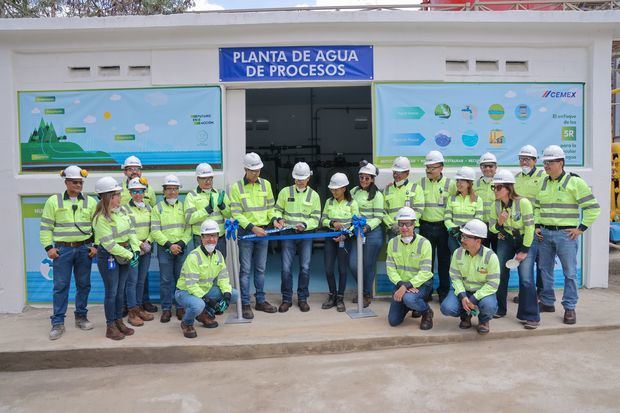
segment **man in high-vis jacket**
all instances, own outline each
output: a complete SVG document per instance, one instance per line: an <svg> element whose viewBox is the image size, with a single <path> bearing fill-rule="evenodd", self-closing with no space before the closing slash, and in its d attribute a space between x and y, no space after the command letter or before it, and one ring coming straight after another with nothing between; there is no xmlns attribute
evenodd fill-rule
<svg viewBox="0 0 620 413"><path fill-rule="evenodd" d="M462 318L459 327L463 329L471 328L471 317L477 314L479 323L477 329L479 334L487 334L490 330L489 323L498 308L496 294L500 280L500 271L498 258L492 250L482 245L482 241L487 235L487 225L478 219L472 219L461 230L461 246L453 254L450 269L450 275L452 282L452 289L441 305L441 311L443 315Z"/></svg>
<svg viewBox="0 0 620 413"><path fill-rule="evenodd" d="M474 188L476 195L481 197L483 201L483 222L487 223L487 229L489 226L492 208L495 202L495 195L492 186L493 177L497 171L497 160L495 155L489 152L485 152L479 159L479 166L482 173L482 176L475 181ZM497 251L497 234L488 231L488 235L484 242L485 246L490 247L493 251Z"/></svg>
<svg viewBox="0 0 620 413"><path fill-rule="evenodd" d="M96 249L92 244L93 240L92 221L97 202L92 198L82 193L84 179L87 175L87 171L71 164L61 172L67 190L61 194L53 195L46 201L42 214L40 228L40 243L45 248L48 258L53 260L53 314L50 319L52 327L49 336L49 340L55 340L61 337L65 331L64 323L68 300L72 271L75 278L76 293L75 302L75 324L78 329L89 330L93 328L92 324L87 318L87 304L91 285L90 281L92 258L96 253Z"/></svg>
<svg viewBox="0 0 620 413"><path fill-rule="evenodd" d="M399 234L399 230L396 224L396 217L399 210L405 206L412 208L419 217L422 213L424 208L424 194L421 186L412 179L410 181L409 177L411 166L410 161L407 157L401 156L394 159L392 164L393 182L391 182L385 187L383 192L385 213L383 217L383 222L386 228L387 234L387 238L389 239Z"/></svg>
<svg viewBox="0 0 620 413"><path fill-rule="evenodd" d="M420 330L430 330L433 326L433 311L424 299L432 290L432 251L430 242L414 232L416 217L415 211L408 207L403 207L398 212L396 219L401 234L389 241L387 248L386 268L389 279L395 285L388 316L388 321L391 326L396 326L402 323L409 310L416 311L421 314Z"/></svg>
<svg viewBox="0 0 620 413"><path fill-rule="evenodd" d="M232 218L239 222L239 236L253 234L257 237L267 236L266 229L271 224L280 229L283 225L278 221L274 207L275 202L270 182L259 177L263 164L259 155L255 153L247 153L243 160L245 175L243 179L233 184L230 189L231 210ZM256 304L254 309L268 313L277 313L277 308L265 300L264 285L265 270L268 250L268 241L240 240L238 244L240 267L239 271L243 318L250 319L254 317L250 303L250 270L253 266Z"/></svg>
<svg viewBox="0 0 620 413"><path fill-rule="evenodd" d="M555 312L555 295L553 290L555 257L559 257L564 275L564 288L562 303L565 311L563 321L567 324L576 324L576 308L578 299L576 266L579 238L592 224L600 213L600 207L588 184L576 174L564 172L565 154L561 147L552 144L543 151L543 163L548 176L543 180L540 190L536 198L534 211L537 237L541 241L539 245L539 262L542 274L543 288L539 296L541 312Z"/></svg>

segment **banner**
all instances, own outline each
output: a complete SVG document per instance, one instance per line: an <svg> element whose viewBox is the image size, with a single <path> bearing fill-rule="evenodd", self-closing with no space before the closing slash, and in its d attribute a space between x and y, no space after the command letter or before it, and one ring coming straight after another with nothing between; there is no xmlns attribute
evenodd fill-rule
<svg viewBox="0 0 620 413"><path fill-rule="evenodd" d="M388 169L396 156L407 156L414 166L422 167L425 154L431 150L440 150L446 159L446 166L477 165L479 157L487 151L496 155L500 166L518 166L518 152L523 145L530 144L536 147L540 155L546 146L553 144L560 145L566 154L566 166L584 166L584 146L583 83L432 83L398 84L376 83L374 87L374 160L378 167Z"/></svg>
<svg viewBox="0 0 620 413"><path fill-rule="evenodd" d="M373 80L373 51L372 46L296 46L294 47L260 47L238 48L220 48L220 82L226 82L306 80Z"/></svg>
<svg viewBox="0 0 620 413"><path fill-rule="evenodd" d="M19 108L19 134L22 172L39 171L57 171L72 163L91 170L119 170L126 156L135 155L139 157L145 169L173 170L178 169L193 169L198 163L207 162L217 169L222 169L222 147L221 92L219 86L204 87L127 89L64 91L18 92Z"/></svg>

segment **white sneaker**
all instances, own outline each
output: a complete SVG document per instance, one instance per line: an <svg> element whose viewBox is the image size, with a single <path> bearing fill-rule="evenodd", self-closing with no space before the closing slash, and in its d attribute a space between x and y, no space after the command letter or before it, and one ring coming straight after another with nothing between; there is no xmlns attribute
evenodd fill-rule
<svg viewBox="0 0 620 413"><path fill-rule="evenodd" d="M83 317L79 317L75 319L75 323L76 327L82 330L89 330L93 329L93 325L85 316Z"/></svg>
<svg viewBox="0 0 620 413"><path fill-rule="evenodd" d="M61 324L57 324L59 325L53 325L51 330L49 334L49 339L52 340L56 340L58 339L64 334L65 330L65 326Z"/></svg>

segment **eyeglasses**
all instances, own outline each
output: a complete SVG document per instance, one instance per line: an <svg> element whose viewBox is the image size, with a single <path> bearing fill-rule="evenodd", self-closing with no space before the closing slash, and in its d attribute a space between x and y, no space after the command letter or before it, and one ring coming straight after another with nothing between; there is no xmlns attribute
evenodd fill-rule
<svg viewBox="0 0 620 413"><path fill-rule="evenodd" d="M362 181L368 181L372 180L372 177L367 175L359 175L359 180Z"/></svg>
<svg viewBox="0 0 620 413"><path fill-rule="evenodd" d="M551 165L549 164L560 162L560 159L555 159L553 160L549 160L543 161L543 164L546 165Z"/></svg>
<svg viewBox="0 0 620 413"><path fill-rule="evenodd" d="M461 234L461 238L462 240L469 239L474 239L477 237L472 236L462 233Z"/></svg>
<svg viewBox="0 0 620 413"><path fill-rule="evenodd" d="M536 161L536 158L530 157L520 156L519 158L519 162L523 162Z"/></svg>
<svg viewBox="0 0 620 413"><path fill-rule="evenodd" d="M414 222L398 222L398 227L405 227L409 228L413 226L414 226Z"/></svg>
<svg viewBox="0 0 620 413"><path fill-rule="evenodd" d="M505 187L506 186L499 184L495 184L497 185L491 185L491 189L494 191L499 191Z"/></svg>
<svg viewBox="0 0 620 413"><path fill-rule="evenodd" d="M65 181L75 185L83 185L83 181L81 180L70 180L68 179Z"/></svg>
<svg viewBox="0 0 620 413"><path fill-rule="evenodd" d="M198 181L204 182L208 182L213 181L213 177L197 177Z"/></svg>
<svg viewBox="0 0 620 413"><path fill-rule="evenodd" d="M140 194L140 195L145 193L145 190L143 189L133 189L129 191L132 195L136 195Z"/></svg>
<svg viewBox="0 0 620 413"><path fill-rule="evenodd" d="M496 166L496 164L481 164L480 167L484 169L491 168L495 168Z"/></svg>
<svg viewBox="0 0 620 413"><path fill-rule="evenodd" d="M140 167L127 167L126 166L125 171L136 172L142 171Z"/></svg>
<svg viewBox="0 0 620 413"><path fill-rule="evenodd" d="M175 192L179 192L179 188L177 187L167 187L163 188L164 190L165 191Z"/></svg>
<svg viewBox="0 0 620 413"><path fill-rule="evenodd" d="M441 168L441 166L427 166L425 167L426 171L427 171L431 172L437 169Z"/></svg>

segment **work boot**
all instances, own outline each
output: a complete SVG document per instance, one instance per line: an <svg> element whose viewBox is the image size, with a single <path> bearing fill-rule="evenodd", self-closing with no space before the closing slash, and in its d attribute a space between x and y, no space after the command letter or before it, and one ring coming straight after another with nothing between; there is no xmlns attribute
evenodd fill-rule
<svg viewBox="0 0 620 413"><path fill-rule="evenodd" d="M108 338L114 340L121 340L125 338L125 336L118 328L116 324L111 324L113 325L108 325L106 329L106 338Z"/></svg>
<svg viewBox="0 0 620 413"><path fill-rule="evenodd" d="M185 338L196 338L197 336L196 330L194 329L193 325L188 325L183 322L181 322L181 329Z"/></svg>
<svg viewBox="0 0 620 413"><path fill-rule="evenodd" d="M487 322L481 323L478 324L477 328L477 332L482 335L487 334L488 334L490 330L489 324L488 320Z"/></svg>
<svg viewBox="0 0 620 413"><path fill-rule="evenodd" d="M196 317L196 320L201 323L202 323L205 328L214 328L218 327L219 323L205 311L203 311L200 315Z"/></svg>
<svg viewBox="0 0 620 413"><path fill-rule="evenodd" d="M134 326L139 327L144 325L144 321L142 319L139 314L139 308L140 307L137 306L130 308L128 314L128 318L127 320L130 325Z"/></svg>
<svg viewBox="0 0 620 413"><path fill-rule="evenodd" d="M140 318L144 321L152 321L154 318L154 316L148 312L141 306L139 306L138 309L138 314Z"/></svg>
<svg viewBox="0 0 620 413"><path fill-rule="evenodd" d="M278 312L282 313L287 312L292 305L292 303L283 301L278 308Z"/></svg>
<svg viewBox="0 0 620 413"><path fill-rule="evenodd" d="M576 323L576 313L574 309L565 309L565 311L563 321L566 325L567 324L571 325Z"/></svg>
<svg viewBox="0 0 620 413"><path fill-rule="evenodd" d="M523 324L525 329L530 329L528 330L536 329L539 325L539 321L530 320L526 320Z"/></svg>
<svg viewBox="0 0 620 413"><path fill-rule="evenodd" d="M149 302L144 302L142 306L145 311L149 313L155 313L158 311L158 307L153 304ZM145 321L147 321L146 319Z"/></svg>
<svg viewBox="0 0 620 413"><path fill-rule="evenodd" d="M122 319L117 319L115 322L117 327L120 332L126 336L129 336L134 334L134 330L130 328L125 325Z"/></svg>
<svg viewBox="0 0 620 413"><path fill-rule="evenodd" d="M539 302L539 311L542 312L547 312L551 313L555 312L555 308L554 305L546 305L541 302Z"/></svg>
<svg viewBox="0 0 620 413"><path fill-rule="evenodd" d="M52 340L56 340L58 339L64 334L65 330L65 326L62 324L56 324L58 325L53 325L50 331L49 335L49 339Z"/></svg>
<svg viewBox="0 0 620 413"><path fill-rule="evenodd" d="M310 306L308 304L306 300L301 300L297 302L301 312L307 312L310 310Z"/></svg>
<svg viewBox="0 0 620 413"><path fill-rule="evenodd" d="M338 312L342 312L346 311L346 308L344 302L344 298L342 295L338 295L336 299L336 307Z"/></svg>
<svg viewBox="0 0 620 413"><path fill-rule="evenodd" d="M161 315L160 318L160 322L162 323L166 323L170 321L172 315L171 310L163 310Z"/></svg>
<svg viewBox="0 0 620 413"><path fill-rule="evenodd" d="M251 306L250 304L242 304L242 317L245 319L253 319L254 317L254 315L252 311Z"/></svg>
<svg viewBox="0 0 620 413"><path fill-rule="evenodd" d="M434 314L432 309L429 308L427 312L423 314L421 320L420 325L420 329L423 330L428 330L432 329L433 325L433 318Z"/></svg>
<svg viewBox="0 0 620 413"><path fill-rule="evenodd" d="M178 320L182 320L185 313L185 310L182 308L177 307L176 310L176 316Z"/></svg>
<svg viewBox="0 0 620 413"><path fill-rule="evenodd" d="M460 317L461 319L459 326L459 328L464 329L468 329L472 327L471 318L473 317L470 315L465 315Z"/></svg>
<svg viewBox="0 0 620 413"><path fill-rule="evenodd" d="M336 295L331 293L330 293L322 304L322 309L330 309L336 305Z"/></svg>
<svg viewBox="0 0 620 413"><path fill-rule="evenodd" d="M420 312L416 310L412 310L412 318L418 318L422 317L422 313L420 313Z"/></svg>
<svg viewBox="0 0 620 413"><path fill-rule="evenodd" d="M363 308L367 308L371 304L372 300L370 296L365 294L363 297Z"/></svg>
<svg viewBox="0 0 620 413"><path fill-rule="evenodd" d="M519 296L515 296L513 299L513 303L517 303L518 305L519 301Z"/></svg>
<svg viewBox="0 0 620 413"><path fill-rule="evenodd" d="M76 316L75 321L75 326L78 328L82 330L90 330L94 327L92 323L88 320L86 316Z"/></svg>
<svg viewBox="0 0 620 413"><path fill-rule="evenodd" d="M257 302L255 305L255 309L258 311L262 311L268 313L274 313L278 311L277 307L276 307L272 305L267 301L263 301L265 302L259 303Z"/></svg>

